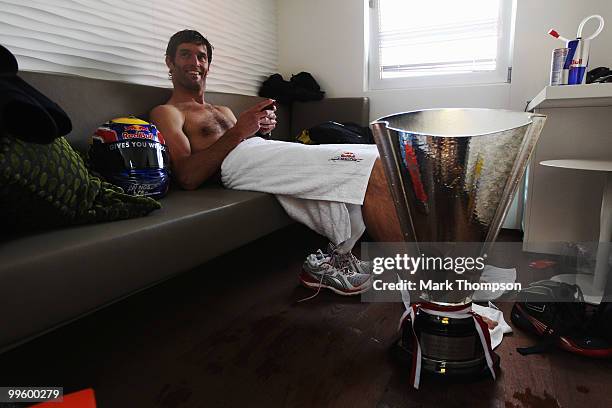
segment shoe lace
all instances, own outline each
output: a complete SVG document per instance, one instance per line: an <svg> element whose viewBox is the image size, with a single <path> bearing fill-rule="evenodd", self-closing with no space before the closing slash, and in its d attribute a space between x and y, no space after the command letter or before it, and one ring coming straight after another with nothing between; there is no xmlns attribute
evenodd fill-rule
<svg viewBox="0 0 612 408"><path fill-rule="evenodd" d="M335 262L335 265L342 274L349 276L353 275L360 271L359 265L359 261L351 252L344 254L334 254L335 256L333 258Z"/></svg>
<svg viewBox="0 0 612 408"><path fill-rule="evenodd" d="M296 302L299 303L304 302L312 299L316 297L319 293L321 289L322 283L324 276L327 272L323 273L322 272L321 277L316 292L312 295L305 298L300 299Z"/></svg>

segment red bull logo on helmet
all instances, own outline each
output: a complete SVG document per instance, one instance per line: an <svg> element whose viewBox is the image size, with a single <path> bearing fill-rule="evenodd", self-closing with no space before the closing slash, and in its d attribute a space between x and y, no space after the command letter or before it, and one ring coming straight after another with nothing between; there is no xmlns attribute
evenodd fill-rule
<svg viewBox="0 0 612 408"><path fill-rule="evenodd" d="M93 142L108 143L113 143L133 139L142 139L161 143L165 145L165 141L162 135L153 124L132 124L118 123L110 121L98 128L92 138Z"/></svg>
<svg viewBox="0 0 612 408"><path fill-rule="evenodd" d="M124 125L123 133L122 131L121 136L122 139L131 139L135 138L142 139L152 140L156 141L156 134L154 134L148 126L138 125Z"/></svg>

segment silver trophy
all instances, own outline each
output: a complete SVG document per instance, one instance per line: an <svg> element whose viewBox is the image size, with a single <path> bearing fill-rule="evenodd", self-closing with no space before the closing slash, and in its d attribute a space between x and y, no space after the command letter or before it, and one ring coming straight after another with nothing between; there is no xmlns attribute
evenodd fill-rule
<svg viewBox="0 0 612 408"><path fill-rule="evenodd" d="M497 236L545 122L545 116L529 113L484 109L433 109L395 114L381 118L371 124L393 198L404 239L408 251L415 251L417 255L444 257L470 256L477 257L485 254ZM412 334L415 329L423 349L422 364L424 370L433 373L472 373L482 371L487 365L482 348L473 345L480 344L471 319L454 319L449 311L449 318L434 314L421 313L420 321L412 322L414 328L404 332L404 347L409 355L413 345ZM454 290L446 293L437 292L422 292L419 301L427 303L437 310L456 310L457 305L471 305L471 293ZM429 271L428 278L442 280L453 279L447 271ZM461 278L477 282L479 273ZM463 335L449 332L460 327L467 330Z"/></svg>

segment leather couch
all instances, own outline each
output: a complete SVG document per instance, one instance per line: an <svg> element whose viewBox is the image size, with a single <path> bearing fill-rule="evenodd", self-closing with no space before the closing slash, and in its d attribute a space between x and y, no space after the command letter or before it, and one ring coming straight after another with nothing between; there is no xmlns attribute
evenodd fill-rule
<svg viewBox="0 0 612 408"><path fill-rule="evenodd" d="M19 344L117 301L288 225L292 222L272 195L256 192L234 191L215 186L207 186L194 191L173 190L161 200L163 208L145 217L116 222L57 229L0 242L0 353ZM62 106L72 119L74 129L67 137L74 148L86 150L88 138L99 125L112 118L132 114L146 119L150 108L166 101L171 93L170 89L70 76L40 73L20 73L21 77ZM273 135L279 140L293 139L302 129L326 120L349 121L367 125L369 111L368 98L331 98L320 101L294 104L291 109L281 106L278 112L279 124ZM206 93L208 102L229 106L236 114L262 98L234 94Z"/></svg>

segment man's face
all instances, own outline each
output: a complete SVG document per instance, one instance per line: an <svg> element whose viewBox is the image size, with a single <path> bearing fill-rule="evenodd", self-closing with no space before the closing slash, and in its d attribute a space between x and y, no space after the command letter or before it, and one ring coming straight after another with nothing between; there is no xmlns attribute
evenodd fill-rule
<svg viewBox="0 0 612 408"><path fill-rule="evenodd" d="M173 62L167 55L166 63L172 74L172 78L181 85L192 90L198 90L204 88L205 80L208 73L208 57L206 48L203 44L183 43L177 47Z"/></svg>

